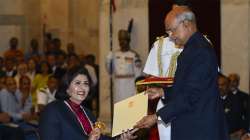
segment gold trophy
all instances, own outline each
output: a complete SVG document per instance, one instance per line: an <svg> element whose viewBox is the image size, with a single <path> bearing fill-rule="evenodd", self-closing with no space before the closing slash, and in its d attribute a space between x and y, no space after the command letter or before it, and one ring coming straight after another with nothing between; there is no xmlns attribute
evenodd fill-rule
<svg viewBox="0 0 250 140"><path fill-rule="evenodd" d="M94 128L98 128L102 131L100 132L105 132L103 131L107 128L106 127L105 123L98 121L96 123L95 121Z"/></svg>

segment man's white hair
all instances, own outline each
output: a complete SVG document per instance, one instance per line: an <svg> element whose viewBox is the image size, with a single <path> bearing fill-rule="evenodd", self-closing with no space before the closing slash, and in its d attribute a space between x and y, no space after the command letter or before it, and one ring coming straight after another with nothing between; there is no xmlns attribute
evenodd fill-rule
<svg viewBox="0 0 250 140"><path fill-rule="evenodd" d="M184 10L186 11L181 12L176 15L176 19L178 23L182 22L186 20L191 22L196 23L196 19L194 13L193 12L189 10Z"/></svg>

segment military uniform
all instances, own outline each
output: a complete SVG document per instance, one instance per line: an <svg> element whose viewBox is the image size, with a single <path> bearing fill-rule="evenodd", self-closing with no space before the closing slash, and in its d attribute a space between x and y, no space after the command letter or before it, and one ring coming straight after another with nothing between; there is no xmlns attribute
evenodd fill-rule
<svg viewBox="0 0 250 140"><path fill-rule="evenodd" d="M173 58L177 58L180 53L182 49L177 48L173 42L167 37L160 37L154 44L150 52L145 65L143 72L150 75L161 77L174 77L174 73L176 68L176 59L172 62ZM171 124L166 124L162 121L158 121L158 125L159 135L161 140L170 140L171 138ZM157 106L157 110L158 110L164 106L164 104L160 99ZM171 71L171 67L175 67L175 69Z"/></svg>
<svg viewBox="0 0 250 140"><path fill-rule="evenodd" d="M134 95L135 95L136 90L135 89L135 84L134 82L136 77L140 75L141 74L139 70L140 68L137 67L135 63L139 58L139 56L133 51L130 50L125 52L119 51L117 51L113 53L112 52L110 53L109 54L107 58L107 68L110 74L112 74L113 78L113 82L114 86L113 85L114 97L113 99L114 103L115 103L122 100ZM111 65L112 63L112 67L111 69Z"/></svg>

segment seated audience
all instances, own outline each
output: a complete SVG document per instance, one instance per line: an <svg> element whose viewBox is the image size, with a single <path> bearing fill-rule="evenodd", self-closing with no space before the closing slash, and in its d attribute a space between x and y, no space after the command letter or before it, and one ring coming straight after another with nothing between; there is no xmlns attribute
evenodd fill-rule
<svg viewBox="0 0 250 140"><path fill-rule="evenodd" d="M52 75L50 76L49 77L47 82L47 86L42 88L38 90L37 95L38 112L42 112L45 106L49 103L55 100L55 95L58 89L58 80L56 76Z"/></svg>
<svg viewBox="0 0 250 140"><path fill-rule="evenodd" d="M20 63L17 65L17 73L14 78L15 78L15 79L17 82L17 87L19 87L19 82L21 77L23 76L27 76L28 74L28 65L24 62Z"/></svg>
<svg viewBox="0 0 250 140"><path fill-rule="evenodd" d="M17 73L17 72L15 68L15 64L13 59L5 59L5 68L4 66L5 70L5 75L8 76L14 77Z"/></svg>
<svg viewBox="0 0 250 140"><path fill-rule="evenodd" d="M223 102L224 111L228 125L228 129L230 136L232 140L240 140L240 138L244 132L244 127L243 123L242 123L245 116L242 113L240 108L239 110L239 105L238 100L233 94L230 89L230 82L229 78L223 75L220 75L218 79L218 84L221 96L222 104Z"/></svg>
<svg viewBox="0 0 250 140"><path fill-rule="evenodd" d="M247 104L248 94L244 92L239 89L240 80L240 76L239 75L235 73L230 73L228 77L229 81L229 88L231 92L232 99L234 103L233 105L234 109L234 114L235 114L233 118L234 118L234 122L238 124L234 124L236 134L237 133L242 133L247 130L247 122L246 118L247 112ZM236 131L236 129L237 129L239 130Z"/></svg>
<svg viewBox="0 0 250 140"><path fill-rule="evenodd" d="M11 123L13 123L17 126L21 128L25 133L25 139L28 140L37 140L36 130L35 125L29 123L29 122L32 118L31 109L32 105L31 96L27 95L21 93L19 89L17 89L16 82L14 78L12 77L6 77L6 89L3 89L0 94L0 104L2 111L3 112L8 114L11 118ZM19 84L23 86L23 83L22 82Z"/></svg>
<svg viewBox="0 0 250 140"><path fill-rule="evenodd" d="M37 94L38 90L46 86L47 84L48 79L51 74L52 71L49 65L46 61L42 61L39 66L38 70L39 70L37 74L35 76L33 81L32 82L32 100L33 104L37 105Z"/></svg>
<svg viewBox="0 0 250 140"><path fill-rule="evenodd" d="M1 90L5 88L5 76L1 76L0 79L0 93L1 91Z"/></svg>
<svg viewBox="0 0 250 140"><path fill-rule="evenodd" d="M41 53L39 51L39 45L38 40L33 38L30 42L30 46L27 53L25 55L25 60L29 60L31 58L35 56L36 57L40 57L41 55Z"/></svg>
<svg viewBox="0 0 250 140"><path fill-rule="evenodd" d="M12 37L9 42L10 47L9 50L5 51L4 54L4 58L7 59L12 59L16 61L17 61L18 58L24 58L23 52L22 51L18 49L18 39L16 37Z"/></svg>
<svg viewBox="0 0 250 140"><path fill-rule="evenodd" d="M241 140L250 140L250 95L248 96L247 109L247 129L246 133L242 136Z"/></svg>
<svg viewBox="0 0 250 140"><path fill-rule="evenodd" d="M67 46L67 54L68 56L72 54L76 54L75 49L75 47L73 43L68 43Z"/></svg>
<svg viewBox="0 0 250 140"><path fill-rule="evenodd" d="M31 114L30 113L32 105L31 98L32 97L28 97L23 103L22 100L22 99L24 96L17 88L16 82L14 78L12 77L6 77L5 84L6 82L6 88L1 91L0 96L0 105L3 112L8 113L11 117L13 121L13 122L17 122L25 120L29 120Z"/></svg>
<svg viewBox="0 0 250 140"><path fill-rule="evenodd" d="M0 140L25 140L24 133L22 129L18 127L15 127L9 126L5 123L9 123L11 119L11 117L6 113L4 113L0 111Z"/></svg>
<svg viewBox="0 0 250 140"><path fill-rule="evenodd" d="M36 68L37 70L37 65L35 60L31 58L32 59L29 59L27 63L28 65L28 70L27 74L29 77L31 81L33 81L35 76L37 72Z"/></svg>
<svg viewBox="0 0 250 140"><path fill-rule="evenodd" d="M0 77L5 76L4 65L4 61L3 57L0 56Z"/></svg>

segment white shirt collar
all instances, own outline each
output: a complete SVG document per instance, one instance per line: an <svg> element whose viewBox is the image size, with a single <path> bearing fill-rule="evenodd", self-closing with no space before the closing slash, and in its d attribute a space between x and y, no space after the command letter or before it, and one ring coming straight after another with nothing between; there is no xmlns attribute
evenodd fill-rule
<svg viewBox="0 0 250 140"><path fill-rule="evenodd" d="M227 95L225 95L220 97L222 98L220 99L225 100L227 97Z"/></svg>
<svg viewBox="0 0 250 140"><path fill-rule="evenodd" d="M235 95L237 94L238 90L237 88L236 90L232 91L232 94Z"/></svg>

